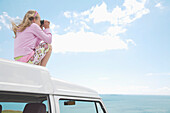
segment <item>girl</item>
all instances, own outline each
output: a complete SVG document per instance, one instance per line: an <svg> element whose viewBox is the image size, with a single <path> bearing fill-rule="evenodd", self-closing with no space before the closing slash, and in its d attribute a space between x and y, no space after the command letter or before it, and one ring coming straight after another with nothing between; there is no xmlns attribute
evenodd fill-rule
<svg viewBox="0 0 170 113"><path fill-rule="evenodd" d="M50 22L46 20L45 19L44 23L42 27L40 27L40 20L41 20L40 16L37 11L31 10L26 13L22 22L17 26L13 21L12 24L12 29L15 35L14 46L14 59L17 61L24 62L32 64L40 65L45 67L48 61L52 51L52 47L51 45L52 39L52 35L49 28ZM43 31L43 27L45 28Z"/></svg>

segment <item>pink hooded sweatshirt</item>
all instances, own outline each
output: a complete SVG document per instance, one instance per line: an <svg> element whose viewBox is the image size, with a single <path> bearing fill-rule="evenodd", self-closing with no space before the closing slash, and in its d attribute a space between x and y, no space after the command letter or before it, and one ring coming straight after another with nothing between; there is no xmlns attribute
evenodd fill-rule
<svg viewBox="0 0 170 113"><path fill-rule="evenodd" d="M16 37L16 39L14 41L14 58L20 56L25 56L16 61L27 62L29 59L34 53L34 52L33 48L34 49L38 46L41 41L43 41L49 44L51 44L52 40L52 35L49 28L47 28L43 30L42 30L38 24L34 23L33 23L23 31L21 32L17 32Z"/></svg>

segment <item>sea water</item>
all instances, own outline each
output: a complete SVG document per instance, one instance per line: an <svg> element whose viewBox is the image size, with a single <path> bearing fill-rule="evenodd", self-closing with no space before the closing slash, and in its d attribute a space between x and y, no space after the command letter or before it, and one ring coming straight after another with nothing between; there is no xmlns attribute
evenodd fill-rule
<svg viewBox="0 0 170 113"><path fill-rule="evenodd" d="M170 96L162 96L144 95L100 95L103 99L103 101L108 111L108 113L170 113Z"/></svg>

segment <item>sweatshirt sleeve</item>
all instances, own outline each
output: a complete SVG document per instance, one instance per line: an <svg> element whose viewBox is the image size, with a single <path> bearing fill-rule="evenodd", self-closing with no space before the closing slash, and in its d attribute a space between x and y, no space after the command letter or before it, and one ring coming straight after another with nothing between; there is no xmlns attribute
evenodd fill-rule
<svg viewBox="0 0 170 113"><path fill-rule="evenodd" d="M43 31L40 27L41 26L36 25L38 24L33 23L31 26L32 30L34 35L38 37L40 39L49 44L51 44L52 40L52 35L49 28L44 29Z"/></svg>

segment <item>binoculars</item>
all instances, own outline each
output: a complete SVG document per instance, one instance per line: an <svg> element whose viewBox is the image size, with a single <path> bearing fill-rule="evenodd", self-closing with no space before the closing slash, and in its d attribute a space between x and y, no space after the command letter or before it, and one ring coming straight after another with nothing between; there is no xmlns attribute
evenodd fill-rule
<svg viewBox="0 0 170 113"><path fill-rule="evenodd" d="M44 23L44 20L40 20L41 25L40 25L41 27Z"/></svg>

